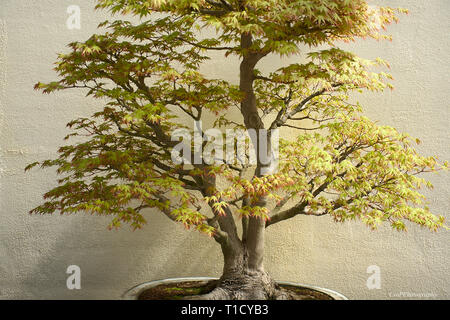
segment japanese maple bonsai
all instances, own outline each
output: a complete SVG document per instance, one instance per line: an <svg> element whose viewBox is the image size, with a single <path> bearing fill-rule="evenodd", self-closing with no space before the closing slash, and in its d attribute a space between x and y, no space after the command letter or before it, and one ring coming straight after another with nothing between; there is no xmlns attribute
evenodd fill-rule
<svg viewBox="0 0 450 320"><path fill-rule="evenodd" d="M35 87L46 93L74 88L84 89L104 105L89 118L78 118L67 125L74 130L67 138L84 135L83 140L60 148L58 158L34 163L28 166L55 167L62 176L58 186L45 194L47 201L30 212L39 214L85 212L112 216L111 229L128 222L133 229L141 228L150 217L150 209L158 210L171 219L208 235L220 245L224 259L223 273L215 289L198 299L258 299L287 298L263 268L265 231L272 225L301 215L318 216L328 215L337 222L358 219L374 229L384 221L395 229L406 230L405 220L435 230L444 226L444 218L430 213L417 189L430 183L418 177L418 173L434 171L447 165L439 165L435 157L422 157L411 147L412 139L388 126L380 126L363 116L361 105L348 102L352 91L380 91L391 87L389 74L379 71L389 66L383 59L366 60L336 47L340 43L362 38L389 39L382 30L406 10L370 6L363 0L98 0L97 8L108 8L114 13L139 15L139 24L121 20L107 21L98 26L107 28L106 32L94 35L85 42L70 43L70 53L60 55L55 67L61 80L47 84L39 83ZM173 150L182 143L197 157L200 152L187 140L177 141L172 134L182 128L192 128L192 122L217 117L214 126L268 132L266 161L261 161L261 152L257 152L256 166L244 161L205 161L200 153L200 162L193 162L189 153L183 152L183 163L173 163ZM238 56L241 62L235 68L240 80L238 85L219 79L210 78L199 70L211 51L223 51L223 57ZM265 75L256 68L269 53L284 56L300 55L305 61L289 65ZM276 153L271 133L284 127L297 133L288 135L283 130ZM229 115L233 107L240 111L242 121L233 121ZM214 143L200 130L201 146ZM257 147L259 138L253 138L253 145ZM238 232L237 223L242 224L242 232ZM319 45L329 49L317 50Z"/></svg>

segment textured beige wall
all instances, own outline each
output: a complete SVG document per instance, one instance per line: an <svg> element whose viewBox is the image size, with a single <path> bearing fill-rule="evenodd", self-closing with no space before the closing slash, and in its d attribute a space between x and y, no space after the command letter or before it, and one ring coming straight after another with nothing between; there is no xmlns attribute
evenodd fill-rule
<svg viewBox="0 0 450 320"><path fill-rule="evenodd" d="M217 245L200 234L188 232L156 212L144 231L131 232L126 228L116 232L107 231L105 227L110 220L81 214L69 216L28 216L27 211L41 202L41 194L54 185L56 175L50 170L23 174L25 164L54 156L66 132L65 123L76 116L89 115L97 102L84 98L81 92L67 92L46 96L32 90L33 83L55 79L51 67L57 52L62 52L69 41L86 39L106 14L92 11L93 0L0 0L0 237L0 299L17 298L114 299L131 286L149 280L179 276L216 276L221 272L221 259ZM388 299L403 292L412 295L430 295L442 299L450 299L450 232L431 233L414 227L406 235L391 231L387 226L374 233L358 223L334 224L329 217L299 217L270 228L267 238L266 266L274 278L328 287L339 291L353 299ZM423 141L419 148L424 154L436 154L442 159L450 159L449 146L449 60L450 0L401 0L384 3L410 8L411 14L390 29L395 38L393 42L360 42L349 47L360 55L370 58L381 56L391 62L397 90L379 95L364 94L358 99L366 106L367 114L381 122L411 133ZM449 216L450 198L448 175L440 174L430 177L436 188L429 195L430 205L434 212ZM216 61L204 68L212 75L236 79L238 66L218 55ZM82 273L82 289L69 291L66 287L66 267L73 264L80 265ZM82 30L67 30L67 7L73 4L81 6ZM381 270L381 289L368 290L366 268L376 264ZM265 60L264 70L270 70L281 63L275 56Z"/></svg>

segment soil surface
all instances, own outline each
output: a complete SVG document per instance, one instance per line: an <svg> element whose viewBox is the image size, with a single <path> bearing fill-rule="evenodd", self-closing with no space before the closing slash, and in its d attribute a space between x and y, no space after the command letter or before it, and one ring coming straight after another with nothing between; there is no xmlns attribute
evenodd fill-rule
<svg viewBox="0 0 450 320"><path fill-rule="evenodd" d="M211 291L215 288L218 281L214 280L212 281L194 281L174 283L166 284L162 284L144 291L139 295L138 300L173 300L182 299L187 296L205 294ZM287 285L279 285L281 289L290 293L297 300L333 300L333 298L326 294L312 289Z"/></svg>

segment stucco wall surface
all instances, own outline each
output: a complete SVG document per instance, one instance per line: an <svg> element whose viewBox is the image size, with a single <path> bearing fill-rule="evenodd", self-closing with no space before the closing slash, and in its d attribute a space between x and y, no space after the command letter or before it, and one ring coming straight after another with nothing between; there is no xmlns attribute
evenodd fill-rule
<svg viewBox="0 0 450 320"><path fill-rule="evenodd" d="M68 42L86 39L107 16L104 12L93 12L94 0L0 0L0 299L48 299L115 299L132 286L145 281L178 276L216 276L220 274L222 261L218 246L199 234L186 231L160 214L149 212L149 225L141 231L132 232L127 228L117 231L106 230L108 219L81 214L66 216L31 216L26 213L40 203L42 194L55 184L56 174L51 170L35 170L25 175L23 169L28 163L53 157L67 132L65 124L76 116L89 116L99 103L85 98L82 92L71 91L44 96L32 88L37 81L50 81L56 79L52 67L57 52L63 52ZM417 297L450 299L450 232L431 233L416 227L410 227L408 233L396 233L386 226L373 233L360 223L334 224L329 217L298 217L288 222L280 223L270 228L267 237L266 267L276 279L310 284L334 289L353 299L381 299ZM373 2L410 8L410 15L402 18L401 23L390 28L394 42L366 41L344 46L364 57L373 58L380 56L391 62L396 89L382 94L364 94L358 97L369 117L411 133L423 142L417 147L423 154L434 154L444 161L450 159L449 100L450 0L398 0ZM432 210L449 218L450 188L448 173L428 176L436 188L427 192ZM238 67L235 60L216 54L215 59L204 67L206 74L237 80ZM68 265L78 265L81 269L81 290L68 290L66 286ZM81 29L69 30L66 25L69 5L78 5L81 10ZM381 273L381 288L369 290L366 284L368 278L367 267L377 265ZM287 62L270 56L264 61L263 70L271 70Z"/></svg>

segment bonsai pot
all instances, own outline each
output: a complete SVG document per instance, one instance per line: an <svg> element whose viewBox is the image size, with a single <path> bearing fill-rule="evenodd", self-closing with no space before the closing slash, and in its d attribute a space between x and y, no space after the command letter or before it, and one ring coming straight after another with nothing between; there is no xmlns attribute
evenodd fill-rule
<svg viewBox="0 0 450 320"><path fill-rule="evenodd" d="M207 277L186 277L182 278L173 278L151 281L140 284L130 289L123 294L121 298L124 300L148 300L153 299L148 294L149 292L158 287L164 288L164 290L179 290L176 288L169 288L172 286L196 283L197 286L204 286L213 281L217 281L219 278ZM293 290L298 290L299 292L303 292L304 298L299 298L299 300L349 300L344 295L329 289L290 282L279 281L277 284L292 291ZM174 296L176 296L176 292L174 292ZM161 299L160 297L155 299ZM172 299L177 299L176 297Z"/></svg>

